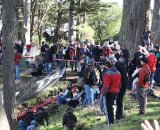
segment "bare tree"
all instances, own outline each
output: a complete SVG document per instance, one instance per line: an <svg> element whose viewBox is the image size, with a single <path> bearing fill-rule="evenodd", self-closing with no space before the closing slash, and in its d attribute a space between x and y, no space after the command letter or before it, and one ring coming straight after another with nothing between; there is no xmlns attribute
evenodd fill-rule
<svg viewBox="0 0 160 130"><path fill-rule="evenodd" d="M15 0L4 0L2 4L2 23L3 21L2 34L3 52L2 60L3 76L3 90L4 102L4 106L11 130L16 130L15 120L14 113L15 95L15 73L14 58L13 40L15 36L14 37L15 31L15 19L16 15Z"/></svg>

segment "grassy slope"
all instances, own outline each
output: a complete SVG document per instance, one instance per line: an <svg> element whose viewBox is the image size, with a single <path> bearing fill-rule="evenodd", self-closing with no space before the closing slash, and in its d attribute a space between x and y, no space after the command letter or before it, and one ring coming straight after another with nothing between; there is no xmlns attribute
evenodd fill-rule
<svg viewBox="0 0 160 130"><path fill-rule="evenodd" d="M94 110L86 109L81 110L81 108L73 110L76 112L74 112L78 119L78 123L76 128L74 129L79 130L120 130L139 130L140 128L140 123L144 121L146 119L152 122L155 119L160 120L160 99L149 99L148 102L147 114L144 116L139 116L137 115L138 111L138 106L137 102L128 95L126 95L125 98L125 120L121 122L111 126L108 128L105 127L105 117L100 115L98 105ZM63 115L65 113L66 107L64 106L60 108L60 112L50 118L50 122L53 122L47 127L41 127L40 130L65 130L65 128L62 128L62 127L61 123Z"/></svg>

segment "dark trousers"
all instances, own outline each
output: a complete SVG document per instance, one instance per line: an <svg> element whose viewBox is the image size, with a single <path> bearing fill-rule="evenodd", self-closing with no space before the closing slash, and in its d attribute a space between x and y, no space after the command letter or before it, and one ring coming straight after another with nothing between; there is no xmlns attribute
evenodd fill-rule
<svg viewBox="0 0 160 130"><path fill-rule="evenodd" d="M123 119L124 117L124 107L123 100L126 90L126 88L122 89L121 89L117 97L116 104L117 105L116 118L116 119L120 120L118 119Z"/></svg>
<svg viewBox="0 0 160 130"><path fill-rule="evenodd" d="M137 87L136 91L137 89L137 98L140 109L140 113L143 114L147 113L146 112L147 100L147 92L148 88Z"/></svg>
<svg viewBox="0 0 160 130"><path fill-rule="evenodd" d="M114 110L113 107L115 98L116 100L117 94L113 93L107 93L106 96L106 105L108 114L109 124L113 124L114 122Z"/></svg>

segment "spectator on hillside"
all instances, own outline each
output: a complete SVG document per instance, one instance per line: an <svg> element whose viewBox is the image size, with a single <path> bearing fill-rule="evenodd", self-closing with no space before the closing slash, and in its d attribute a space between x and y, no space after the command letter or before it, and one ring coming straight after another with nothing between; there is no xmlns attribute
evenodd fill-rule
<svg viewBox="0 0 160 130"><path fill-rule="evenodd" d="M153 87L154 75L156 71L157 58L154 53L150 52L149 56L147 58L148 62L148 66L149 66L151 72L150 79L150 87L152 88Z"/></svg>
<svg viewBox="0 0 160 130"><path fill-rule="evenodd" d="M20 120L19 123L18 123L20 128L17 130L26 130L27 129L27 125L23 122L25 121Z"/></svg>
<svg viewBox="0 0 160 130"><path fill-rule="evenodd" d="M30 66L31 58L31 54L29 48L25 54L25 57L26 65L29 69Z"/></svg>
<svg viewBox="0 0 160 130"><path fill-rule="evenodd" d="M144 31L142 35L144 46L147 47L149 43L149 37L151 34L151 32L149 31L145 32Z"/></svg>
<svg viewBox="0 0 160 130"><path fill-rule="evenodd" d="M159 46L157 46L154 48L155 54L155 55L157 58L156 69L155 76L155 80L158 86L160 87L160 51Z"/></svg>
<svg viewBox="0 0 160 130"><path fill-rule="evenodd" d="M138 79L136 91L137 91L137 98L139 106L140 110L139 108L139 113L140 115L144 115L146 114L147 98L147 91L150 86L149 82L150 78L150 73L151 75L150 69L147 63L148 62L146 57L145 56L141 56L143 57L140 57L140 60L142 67L139 73L139 79Z"/></svg>
<svg viewBox="0 0 160 130"><path fill-rule="evenodd" d="M114 102L119 93L121 86L122 81L121 80L121 76L120 72L116 69L115 64L117 61L117 59L113 56L109 58L110 63L109 63L108 67L109 67L108 71L104 74L103 80L102 95L106 97L106 101L104 101L107 111L106 116L106 120L107 126L109 122L109 124L113 124L114 122L114 113L113 108ZM116 83L115 81L116 78Z"/></svg>
<svg viewBox="0 0 160 130"><path fill-rule="evenodd" d="M87 105L92 106L94 106L94 92L95 94L94 90L94 86L95 86L98 79L97 79L95 70L94 63L95 63L93 59L91 59L89 65L88 63L88 67L85 68L84 73L84 87L86 95L86 96L83 103L83 107Z"/></svg>
<svg viewBox="0 0 160 130"><path fill-rule="evenodd" d="M34 120L32 120L31 123L31 125L27 127L27 130L37 130L37 126L38 126L36 121Z"/></svg>
<svg viewBox="0 0 160 130"><path fill-rule="evenodd" d="M42 75L42 72L44 68L42 63L40 63L40 62L37 58L34 65L34 66L31 73L32 76L38 76Z"/></svg>
<svg viewBox="0 0 160 130"><path fill-rule="evenodd" d="M128 81L127 70L125 66L125 65L126 64L121 61L117 61L115 64L116 69L120 72L122 78L121 82L122 80L122 82L119 94L118 94L116 102L117 108L116 115L116 119L119 120L124 118L124 106L123 99L126 92L126 90L128 87Z"/></svg>
<svg viewBox="0 0 160 130"><path fill-rule="evenodd" d="M64 116L63 115L63 119L62 123L63 127L66 126L67 128L67 130L73 130L76 125L77 121L77 117L73 114L73 109L69 107L66 112Z"/></svg>
<svg viewBox="0 0 160 130"><path fill-rule="evenodd" d="M45 46L45 50L46 52L44 58L45 63L45 67L46 75L50 75L51 71L52 58L52 54L51 51L50 51L48 46Z"/></svg>
<svg viewBox="0 0 160 130"><path fill-rule="evenodd" d="M58 58L57 57L57 53L56 55L57 48L56 45L52 45L50 49L53 57L52 69L55 69L57 64L57 63L54 59Z"/></svg>
<svg viewBox="0 0 160 130"><path fill-rule="evenodd" d="M19 53L17 49L14 49L14 53L15 67L15 77L17 84L20 80L20 64L22 57L20 53Z"/></svg>

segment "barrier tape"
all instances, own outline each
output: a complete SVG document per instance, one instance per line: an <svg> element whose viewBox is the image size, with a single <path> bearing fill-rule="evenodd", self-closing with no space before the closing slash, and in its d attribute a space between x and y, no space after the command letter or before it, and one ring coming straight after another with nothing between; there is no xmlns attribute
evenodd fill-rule
<svg viewBox="0 0 160 130"><path fill-rule="evenodd" d="M33 56L22 56L22 58L26 59L27 58L36 58Z"/></svg>
<svg viewBox="0 0 160 130"><path fill-rule="evenodd" d="M78 60L71 60L59 59L53 59L53 61L65 61L74 62L78 62ZM95 62L96 64L103 63L107 63L105 62Z"/></svg>

